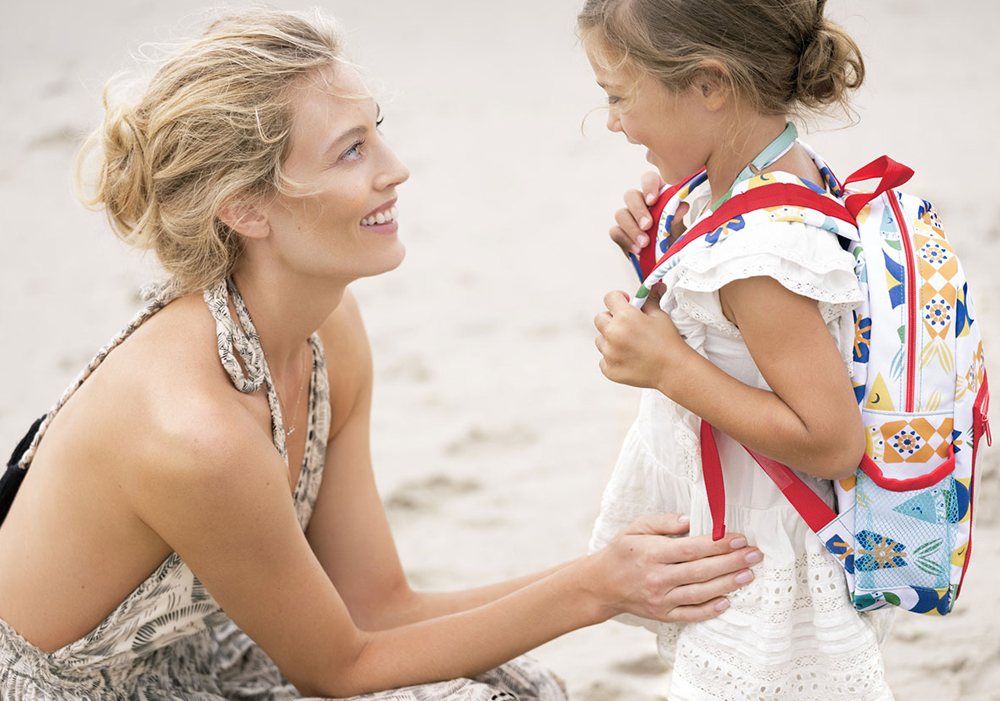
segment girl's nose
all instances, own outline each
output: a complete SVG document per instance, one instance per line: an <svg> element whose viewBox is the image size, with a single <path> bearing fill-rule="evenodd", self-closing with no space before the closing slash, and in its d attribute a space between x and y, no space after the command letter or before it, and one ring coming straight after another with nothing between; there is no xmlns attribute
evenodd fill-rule
<svg viewBox="0 0 1000 701"><path fill-rule="evenodd" d="M620 119L614 110L609 110L606 126L609 131L614 132L621 132L623 131L621 126Z"/></svg>

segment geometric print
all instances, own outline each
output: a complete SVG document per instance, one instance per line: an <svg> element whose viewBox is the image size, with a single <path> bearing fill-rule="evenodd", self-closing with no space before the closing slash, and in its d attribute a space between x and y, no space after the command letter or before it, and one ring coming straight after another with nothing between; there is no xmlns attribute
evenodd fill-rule
<svg viewBox="0 0 1000 701"><path fill-rule="evenodd" d="M937 429L923 416L908 421L904 420L891 421L881 425L880 430L884 443L883 461L887 463L907 462L926 463L935 455L943 459L947 458L952 436L953 417L945 417Z"/></svg>

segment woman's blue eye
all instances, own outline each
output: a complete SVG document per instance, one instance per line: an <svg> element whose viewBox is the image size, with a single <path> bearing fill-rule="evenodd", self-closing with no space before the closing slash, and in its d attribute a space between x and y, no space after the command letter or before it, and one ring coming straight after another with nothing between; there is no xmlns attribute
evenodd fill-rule
<svg viewBox="0 0 1000 701"><path fill-rule="evenodd" d="M365 144L365 140L360 140L351 146L342 156L342 160L356 160L361 157L361 147Z"/></svg>

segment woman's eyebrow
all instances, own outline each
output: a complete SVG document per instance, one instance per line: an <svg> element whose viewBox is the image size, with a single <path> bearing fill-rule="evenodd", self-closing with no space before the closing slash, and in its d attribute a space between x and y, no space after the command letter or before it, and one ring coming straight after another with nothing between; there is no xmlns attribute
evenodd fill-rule
<svg viewBox="0 0 1000 701"><path fill-rule="evenodd" d="M332 141L326 150L327 153L343 142L357 135L367 133L368 127L364 125L358 125L344 132Z"/></svg>

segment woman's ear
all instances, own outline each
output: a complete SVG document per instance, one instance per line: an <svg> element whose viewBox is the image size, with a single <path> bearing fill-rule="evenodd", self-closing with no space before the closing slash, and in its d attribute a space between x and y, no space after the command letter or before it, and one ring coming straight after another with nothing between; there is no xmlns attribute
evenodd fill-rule
<svg viewBox="0 0 1000 701"><path fill-rule="evenodd" d="M265 238L270 232L268 217L253 201L247 198L241 198L230 201L221 208L217 214L218 218L231 229L244 236L255 239Z"/></svg>
<svg viewBox="0 0 1000 701"><path fill-rule="evenodd" d="M714 112L725 106L731 94L730 74L726 66L717 60L707 59L701 63L694 80L694 85L702 99L707 110Z"/></svg>

